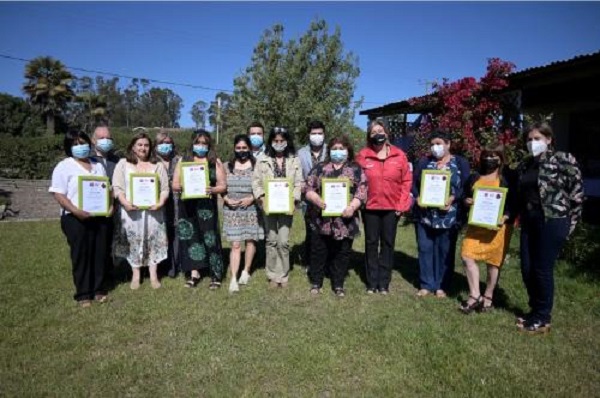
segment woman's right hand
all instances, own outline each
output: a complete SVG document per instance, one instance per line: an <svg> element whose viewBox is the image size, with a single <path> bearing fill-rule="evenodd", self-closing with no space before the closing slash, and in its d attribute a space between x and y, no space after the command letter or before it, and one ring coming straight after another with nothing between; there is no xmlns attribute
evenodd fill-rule
<svg viewBox="0 0 600 398"><path fill-rule="evenodd" d="M91 216L91 214L83 210L79 209L75 208L72 213L75 217L81 221L84 221L90 218Z"/></svg>
<svg viewBox="0 0 600 398"><path fill-rule="evenodd" d="M137 206L135 206L128 201L126 200L125 200L121 202L121 204L126 211L129 212L139 210Z"/></svg>

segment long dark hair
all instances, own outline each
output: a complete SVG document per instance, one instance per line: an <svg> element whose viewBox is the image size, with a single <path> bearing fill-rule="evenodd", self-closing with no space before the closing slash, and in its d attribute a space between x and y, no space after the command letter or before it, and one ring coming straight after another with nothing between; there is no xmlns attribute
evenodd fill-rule
<svg viewBox="0 0 600 398"><path fill-rule="evenodd" d="M157 161L154 151L154 147L153 142L149 135L145 132L140 132L133 136L132 140L131 140L126 149L126 161L133 164L137 164L138 160L136 155L133 152L133 147L138 140L143 139L147 139L149 143L149 148L148 161L154 165Z"/></svg>
<svg viewBox="0 0 600 398"><path fill-rule="evenodd" d="M235 153L235 146L241 141L243 141L248 146L250 154L249 159L252 165L253 169L256 161L252 153L251 147L252 148L250 140L248 136L244 134L239 134L234 137L234 144L233 142L234 151ZM234 154L233 154L228 164L228 168L231 173L233 173L234 166L237 159Z"/></svg>
<svg viewBox="0 0 600 398"><path fill-rule="evenodd" d="M190 156L193 160L194 153L193 150L193 146L198 143L199 139L203 138L209 150L206 156L207 159L210 164L216 164L217 156L216 152L213 147L212 140L210 133L203 129L199 129L194 131L192 135L192 139L191 144L189 149L191 153L190 152Z"/></svg>
<svg viewBox="0 0 600 398"><path fill-rule="evenodd" d="M292 137L286 128L280 127L273 127L270 132L267 142L266 151L265 149L266 155L273 158L276 157L277 152L272 148L272 144L274 140L277 135L281 135L287 142L287 146L283 153L283 157L288 157L296 154L296 152Z"/></svg>
<svg viewBox="0 0 600 398"><path fill-rule="evenodd" d="M348 152L347 163L349 164L354 162L354 149L352 143L347 135L343 135L341 136L332 138L329 142L327 148L327 152L325 160L326 163L330 162L330 152L332 147L337 144L341 144L346 148Z"/></svg>

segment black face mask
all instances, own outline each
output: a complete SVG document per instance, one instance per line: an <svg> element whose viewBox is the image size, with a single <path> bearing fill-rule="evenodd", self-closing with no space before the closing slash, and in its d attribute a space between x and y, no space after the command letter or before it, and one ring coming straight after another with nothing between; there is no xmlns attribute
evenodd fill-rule
<svg viewBox="0 0 600 398"><path fill-rule="evenodd" d="M249 158L250 156L250 151L234 151L236 159L243 160L245 160Z"/></svg>
<svg viewBox="0 0 600 398"><path fill-rule="evenodd" d="M380 145L386 142L386 135L381 133L380 134L376 134L372 136L369 137L370 141L373 145Z"/></svg>
<svg viewBox="0 0 600 398"><path fill-rule="evenodd" d="M481 170L482 174L489 174L497 169L500 165L500 159L496 159L484 158L481 162Z"/></svg>

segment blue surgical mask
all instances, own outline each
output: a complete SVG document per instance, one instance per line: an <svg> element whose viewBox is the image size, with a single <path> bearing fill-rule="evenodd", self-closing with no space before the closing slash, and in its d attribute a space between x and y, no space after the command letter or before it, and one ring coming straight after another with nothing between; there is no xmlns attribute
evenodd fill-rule
<svg viewBox="0 0 600 398"><path fill-rule="evenodd" d="M197 155L201 157L205 157L209 150L207 146L205 145L194 145L193 148L193 152Z"/></svg>
<svg viewBox="0 0 600 398"><path fill-rule="evenodd" d="M157 146L157 153L162 156L166 156L170 155L173 149L173 144L169 143L162 143L158 145Z"/></svg>
<svg viewBox="0 0 600 398"><path fill-rule="evenodd" d="M250 135L250 141L252 146L255 147L259 147L263 145L264 141L263 137L259 135Z"/></svg>
<svg viewBox="0 0 600 398"><path fill-rule="evenodd" d="M79 145L75 145L71 147L72 156L75 158L80 159L85 159L89 157L90 153L90 145L88 144L81 144Z"/></svg>
<svg viewBox="0 0 600 398"><path fill-rule="evenodd" d="M348 155L348 151L345 149L340 149L336 150L331 150L330 153L330 158L333 163L342 163L347 160Z"/></svg>
<svg viewBox="0 0 600 398"><path fill-rule="evenodd" d="M100 152L104 153L107 153L111 151L114 145L112 139L104 138L97 140L96 147Z"/></svg>

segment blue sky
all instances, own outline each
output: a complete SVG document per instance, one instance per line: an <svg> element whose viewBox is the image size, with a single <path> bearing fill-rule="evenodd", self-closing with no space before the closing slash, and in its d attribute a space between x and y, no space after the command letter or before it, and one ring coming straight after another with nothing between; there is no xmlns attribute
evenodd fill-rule
<svg viewBox="0 0 600 398"><path fill-rule="evenodd" d="M118 3L63 2L35 3L0 2L0 53L27 59L42 55L52 55L67 65L121 74L232 90L234 77L249 64L252 51L264 30L276 23L284 24L286 39L296 38L306 31L311 20L317 17L326 19L332 30L337 24L341 29L345 48L358 56L361 71L355 97L364 96L366 109L425 93L424 81L444 78L479 77L484 74L487 58L496 57L511 61L522 69L600 50L600 3L484 2L220 2L140 2ZM0 58L0 91L20 96L25 63ZM184 105L180 122L182 126L192 126L189 109L196 100L212 101L216 92L166 85L183 97ZM358 126L365 127L366 118L358 115L354 120Z"/></svg>

